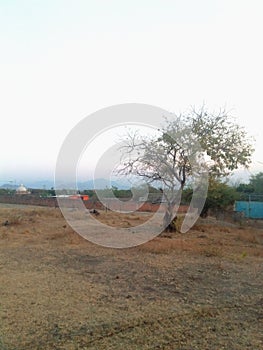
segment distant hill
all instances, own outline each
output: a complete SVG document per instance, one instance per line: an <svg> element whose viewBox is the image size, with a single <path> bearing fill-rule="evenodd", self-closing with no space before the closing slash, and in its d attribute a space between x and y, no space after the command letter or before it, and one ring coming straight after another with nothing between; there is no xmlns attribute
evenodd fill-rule
<svg viewBox="0 0 263 350"><path fill-rule="evenodd" d="M101 189L110 188L113 186L117 187L119 189L129 189L130 187L129 183L124 181L110 181L106 179L102 178L98 178L93 181L93 179L78 182L78 189L82 191L84 190L88 190L96 188L97 189ZM50 189L55 187L54 181L50 180L39 180L37 181L26 181L23 183L27 188L38 189ZM15 185L13 184L2 184L0 188L7 189L16 189L20 184ZM63 184L61 184L61 188L63 188ZM94 185L95 182L95 187ZM67 187L69 186L64 186ZM74 187L73 185L72 188Z"/></svg>
<svg viewBox="0 0 263 350"><path fill-rule="evenodd" d="M36 181L25 181L24 184L27 188L38 189L52 189L50 188L54 187L54 181L50 180L40 180Z"/></svg>
<svg viewBox="0 0 263 350"><path fill-rule="evenodd" d="M0 188L5 189L9 189L13 190L17 188L18 186L19 185L15 185L6 183L6 184L1 185Z"/></svg>

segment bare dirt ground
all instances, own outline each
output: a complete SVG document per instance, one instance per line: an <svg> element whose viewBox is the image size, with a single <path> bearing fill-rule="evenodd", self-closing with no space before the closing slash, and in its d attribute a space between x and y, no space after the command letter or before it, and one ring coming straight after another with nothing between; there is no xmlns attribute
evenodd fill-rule
<svg viewBox="0 0 263 350"><path fill-rule="evenodd" d="M183 350L202 349L253 349L263 349L263 230L247 227L239 227L211 219L199 221L192 230L185 234L176 234L171 238L158 238L138 247L118 250L100 247L85 240L72 231L61 215L58 208L0 207L0 350L33 350L122 349L178 349ZM101 220L115 225L124 221L120 214L109 212L100 214ZM124 218L132 225L145 219L145 215Z"/></svg>

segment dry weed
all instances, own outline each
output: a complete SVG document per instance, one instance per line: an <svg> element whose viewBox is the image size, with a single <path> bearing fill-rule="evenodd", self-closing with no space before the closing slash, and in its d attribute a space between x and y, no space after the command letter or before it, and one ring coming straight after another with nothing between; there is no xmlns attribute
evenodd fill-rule
<svg viewBox="0 0 263 350"><path fill-rule="evenodd" d="M18 225L22 224L23 219L22 215L15 213L11 214L10 214L4 224L7 226L12 225Z"/></svg>
<svg viewBox="0 0 263 350"><path fill-rule="evenodd" d="M163 237L161 238L158 237L138 247L139 250L146 252L157 254L167 254L176 248L178 248L178 241Z"/></svg>
<svg viewBox="0 0 263 350"><path fill-rule="evenodd" d="M221 257L219 258L223 257L223 251L221 247L215 246L209 246L205 247L202 251L201 249L201 254L207 257Z"/></svg>
<svg viewBox="0 0 263 350"><path fill-rule="evenodd" d="M242 230L244 231L240 231L237 237L240 241L246 242L254 244L263 244L263 235L262 231L256 230L250 231L252 230Z"/></svg>

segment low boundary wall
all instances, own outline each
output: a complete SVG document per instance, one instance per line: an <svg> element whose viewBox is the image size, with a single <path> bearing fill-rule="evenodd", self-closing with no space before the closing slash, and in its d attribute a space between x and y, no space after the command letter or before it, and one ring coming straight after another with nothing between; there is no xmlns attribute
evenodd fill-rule
<svg viewBox="0 0 263 350"><path fill-rule="evenodd" d="M53 197L42 198L38 196L28 195L14 195L10 196L6 195L0 195L0 203L13 204L32 205L50 207L58 207L57 198ZM164 212L165 208L165 204L154 204L150 202L144 202L144 203L132 201L124 201L118 200L110 199L106 204L111 210L126 211L156 212L160 207ZM87 209L91 209L106 210L105 206L101 202L97 200L95 202L92 198L87 201L83 201L83 203ZM74 199L66 198L60 199L65 206L74 207ZM188 211L188 206L184 205L181 205L178 211L180 213L184 213Z"/></svg>

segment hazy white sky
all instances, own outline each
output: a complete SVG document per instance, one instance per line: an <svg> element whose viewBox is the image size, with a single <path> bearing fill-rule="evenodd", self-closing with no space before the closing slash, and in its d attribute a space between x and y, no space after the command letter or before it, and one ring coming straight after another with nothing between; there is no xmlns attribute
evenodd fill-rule
<svg viewBox="0 0 263 350"><path fill-rule="evenodd" d="M0 182L15 179L19 181L30 177L45 178L52 177L58 152L65 137L76 124L87 115L107 106L129 102L145 103L160 107L172 112L184 111L190 105L200 105L204 102L212 109L225 106L256 139L256 151L254 157L254 168L263 171L263 148L262 93L263 71L262 37L263 29L263 2L259 0L74 0L0 0L0 93L1 135Z"/></svg>

